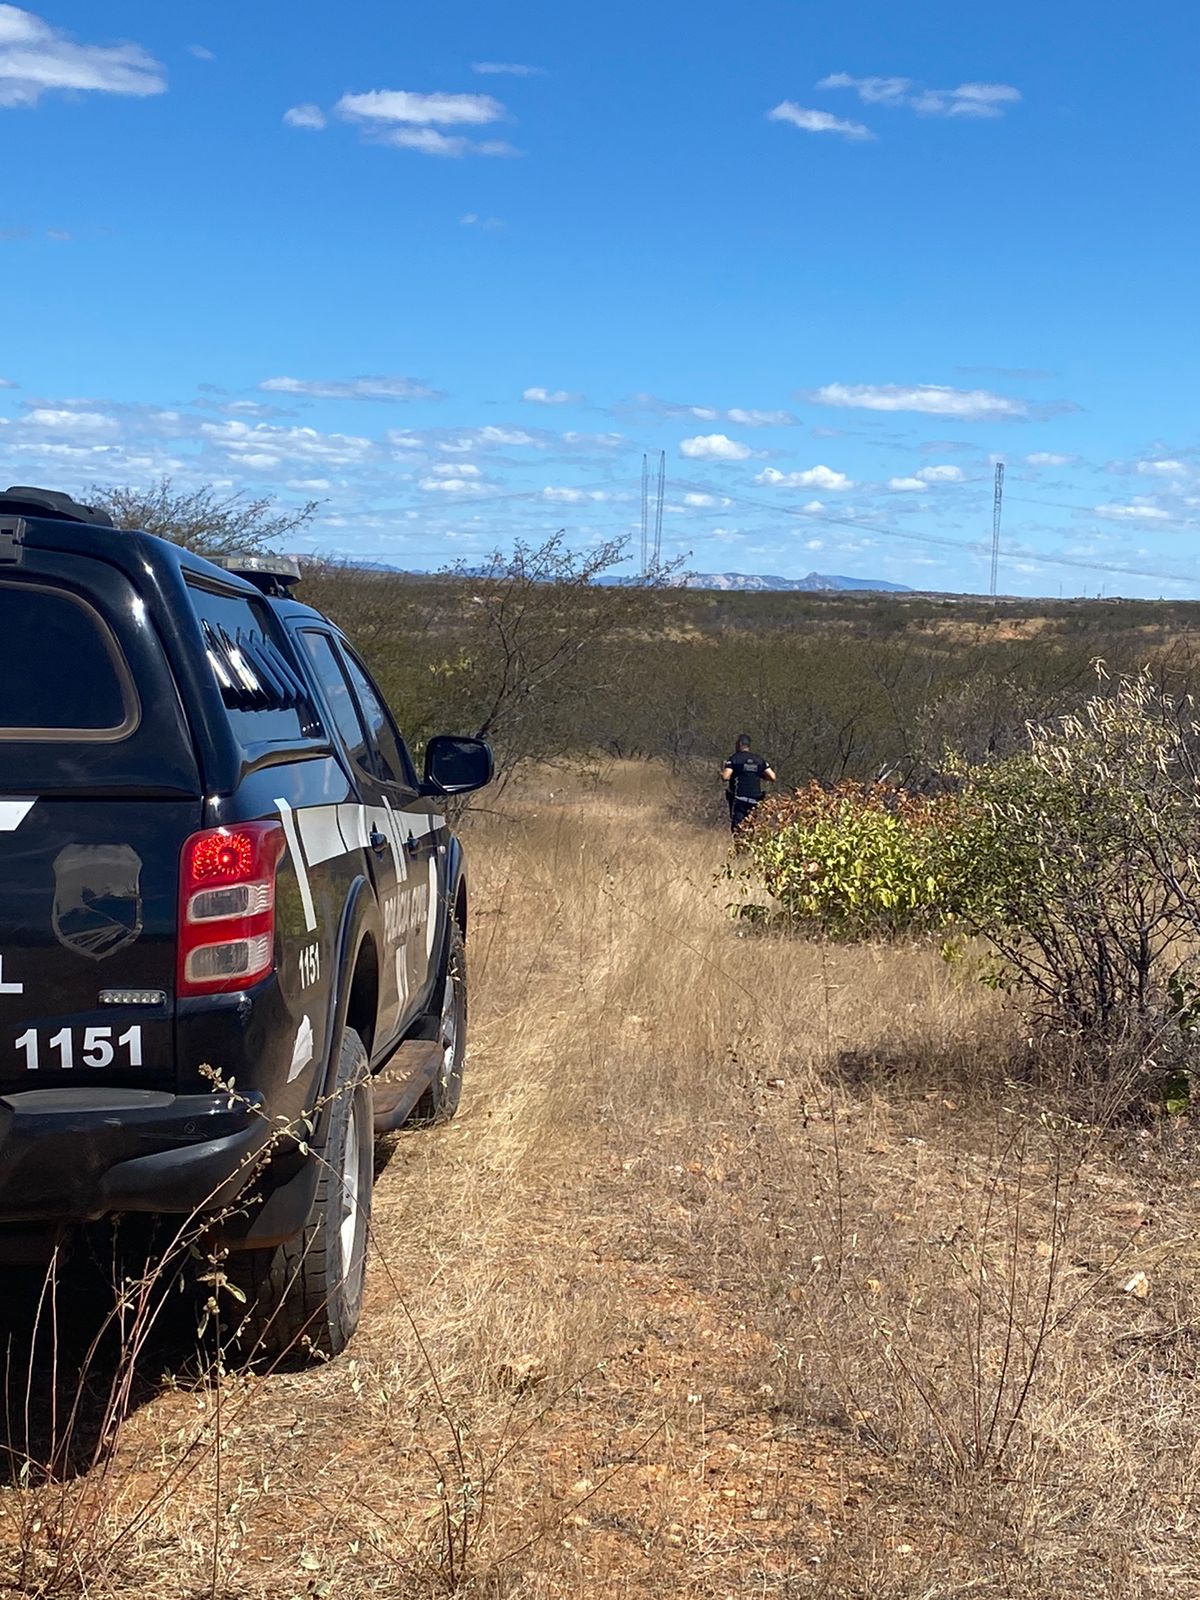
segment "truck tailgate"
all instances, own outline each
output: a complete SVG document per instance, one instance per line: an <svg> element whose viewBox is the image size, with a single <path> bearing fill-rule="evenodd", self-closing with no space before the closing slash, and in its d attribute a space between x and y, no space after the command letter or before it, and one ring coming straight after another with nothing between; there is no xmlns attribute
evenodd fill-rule
<svg viewBox="0 0 1200 1600"><path fill-rule="evenodd" d="M85 1084L151 1089L175 1089L173 1019L179 855L182 841L199 826L200 799L24 797L0 798L0 1092Z"/></svg>

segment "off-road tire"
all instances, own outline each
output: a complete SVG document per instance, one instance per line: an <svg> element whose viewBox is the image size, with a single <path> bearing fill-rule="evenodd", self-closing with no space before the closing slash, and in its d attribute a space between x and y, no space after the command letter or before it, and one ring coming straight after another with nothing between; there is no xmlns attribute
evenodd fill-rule
<svg viewBox="0 0 1200 1600"><path fill-rule="evenodd" d="M431 1125L449 1120L457 1111L461 1096L468 1018L466 948L457 921L452 918L449 925L442 983L439 987L439 1007L431 1037L438 1038L443 1045L443 1055L435 1077L423 1094L409 1119L410 1125Z"/></svg>
<svg viewBox="0 0 1200 1600"><path fill-rule="evenodd" d="M246 1296L245 1305L234 1303L235 1342L244 1359L252 1361L309 1360L339 1356L356 1330L362 1306L373 1183L373 1111L368 1058L357 1032L347 1027L342 1037L324 1150L309 1155L321 1165L310 1218L298 1238L272 1249L231 1253L225 1265L229 1283Z"/></svg>

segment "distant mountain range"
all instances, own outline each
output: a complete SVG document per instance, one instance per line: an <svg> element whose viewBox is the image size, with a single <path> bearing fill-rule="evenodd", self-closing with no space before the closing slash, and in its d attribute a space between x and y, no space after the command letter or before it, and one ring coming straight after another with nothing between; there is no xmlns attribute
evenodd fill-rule
<svg viewBox="0 0 1200 1600"><path fill-rule="evenodd" d="M730 572L726 573L688 573L679 581L688 588L725 591L825 591L858 590L903 593L913 592L908 586L877 579L824 574L813 572L802 578L787 578L781 576Z"/></svg>
<svg viewBox="0 0 1200 1600"><path fill-rule="evenodd" d="M702 590L738 592L783 591L819 592L862 591L897 593L914 593L910 587L880 579L811 573L801 578L789 578L776 575L727 572L723 573L685 573L671 580L676 586ZM380 560L356 559L347 564L364 570L395 573L403 572L409 578L428 579L441 577L445 574L419 569L404 569ZM639 582L637 578L609 573L595 580L602 586L631 586ZM476 569L467 568L462 576L469 577L480 575Z"/></svg>

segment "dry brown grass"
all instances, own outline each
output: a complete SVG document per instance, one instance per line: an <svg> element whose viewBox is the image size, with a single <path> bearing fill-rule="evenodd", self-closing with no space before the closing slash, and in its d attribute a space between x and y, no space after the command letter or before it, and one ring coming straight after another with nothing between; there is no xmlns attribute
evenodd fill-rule
<svg viewBox="0 0 1200 1600"><path fill-rule="evenodd" d="M550 777L471 823L473 1040L463 1112L448 1128L401 1135L382 1153L367 1311L349 1357L318 1371L152 1384L101 1464L63 1484L19 1478L0 1493L5 1574L27 1553L25 1588L104 1595L415 1597L451 1592L548 1600L562 1596L1172 1596L1200 1594L1195 1514L1200 1475L1200 1255L1193 1240L1200 1174L1185 1124L1102 1133L1005 1078L1019 1038L995 1001L922 953L821 948L739 928L723 914L722 838L676 822L659 807L655 774L626 767L596 785Z"/></svg>

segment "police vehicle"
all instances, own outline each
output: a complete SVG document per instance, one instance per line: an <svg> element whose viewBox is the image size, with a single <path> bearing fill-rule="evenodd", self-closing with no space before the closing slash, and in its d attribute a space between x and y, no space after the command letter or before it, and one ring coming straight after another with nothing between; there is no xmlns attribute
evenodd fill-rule
<svg viewBox="0 0 1200 1600"><path fill-rule="evenodd" d="M210 1223L245 1302L242 1341L252 1350L339 1353L353 1332L361 1306L373 1177L373 1134L454 1114L459 1098L465 1044L467 889L462 850L443 816L446 797L475 791L492 777L492 753L480 740L432 738L419 776L386 702L346 638L326 617L289 597L299 568L276 556L209 562L159 538L115 530L108 518L52 491L15 487L0 495L0 1263L46 1255L64 1227L131 1212Z"/></svg>

